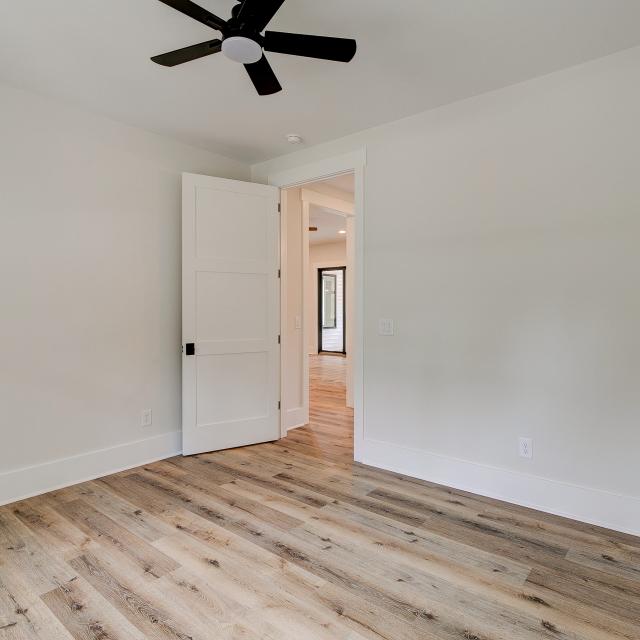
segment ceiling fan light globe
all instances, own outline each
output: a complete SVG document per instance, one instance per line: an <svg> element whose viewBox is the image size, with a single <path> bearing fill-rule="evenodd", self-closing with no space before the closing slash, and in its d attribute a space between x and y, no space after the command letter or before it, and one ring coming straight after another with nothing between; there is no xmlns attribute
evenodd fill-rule
<svg viewBox="0 0 640 640"><path fill-rule="evenodd" d="M225 39L222 44L222 53L231 60L243 64L252 64L259 61L262 57L262 48L260 44L249 38L241 36L232 36Z"/></svg>

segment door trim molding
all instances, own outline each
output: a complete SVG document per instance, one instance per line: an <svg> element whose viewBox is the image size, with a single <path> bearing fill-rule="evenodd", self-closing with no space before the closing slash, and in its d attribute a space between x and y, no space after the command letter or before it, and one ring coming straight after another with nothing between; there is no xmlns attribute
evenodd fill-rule
<svg viewBox="0 0 640 640"><path fill-rule="evenodd" d="M352 373L353 379L354 431L354 461L362 462L362 458L365 427L364 404L364 246L365 211L364 185L366 164L366 146L353 152L312 163L303 164L288 170L271 174L267 177L267 183L282 189L298 187L347 173L353 173L355 181L354 201L355 245L355 258L353 268L354 276L354 318L347 336L347 361L348 375ZM281 431L285 436L284 421L281 415ZM307 351L306 343L303 351Z"/></svg>

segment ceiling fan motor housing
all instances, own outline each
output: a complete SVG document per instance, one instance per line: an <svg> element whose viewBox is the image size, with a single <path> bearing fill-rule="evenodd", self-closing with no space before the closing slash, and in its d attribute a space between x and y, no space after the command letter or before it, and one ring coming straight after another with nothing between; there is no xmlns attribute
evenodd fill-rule
<svg viewBox="0 0 640 640"><path fill-rule="evenodd" d="M257 41L252 38L242 35L231 35L223 39L222 46L222 53L228 58L236 62L243 64L252 64L259 61L262 57L262 45Z"/></svg>
<svg viewBox="0 0 640 640"><path fill-rule="evenodd" d="M263 43L263 39L261 35L244 20L239 21L238 16L243 3L241 1L232 8L232 17L226 24L223 32L222 53L228 58L236 62L243 64L252 64L259 61L262 57L263 53L262 47Z"/></svg>

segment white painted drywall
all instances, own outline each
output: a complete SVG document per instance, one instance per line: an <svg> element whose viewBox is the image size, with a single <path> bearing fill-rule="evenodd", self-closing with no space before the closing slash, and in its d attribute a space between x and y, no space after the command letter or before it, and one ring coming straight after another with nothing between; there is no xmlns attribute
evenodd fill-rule
<svg viewBox="0 0 640 640"><path fill-rule="evenodd" d="M354 370L354 364L356 357L354 350L354 342L356 319L356 302L359 298L356 291L356 285L359 281L356 275L356 268L362 268L357 266L356 241L357 226L355 216L349 216L346 221L346 263L347 267L346 280L346 302L347 308L346 345L347 357L346 386L346 403L348 407L354 408L355 385Z"/></svg>
<svg viewBox="0 0 640 640"><path fill-rule="evenodd" d="M308 345L308 354L318 354L318 269L322 267L347 266L346 241L340 242L328 243L317 245L310 245L309 252L308 290L310 294L307 298L306 314Z"/></svg>
<svg viewBox="0 0 640 640"><path fill-rule="evenodd" d="M304 258L303 243L303 206L300 187L283 191L281 195L282 207L283 278L282 283L282 347L281 351L282 363L282 402L283 422L286 430L304 425L308 422L308 406L305 408L305 385L304 338L302 329L304 296L303 285Z"/></svg>
<svg viewBox="0 0 640 640"><path fill-rule="evenodd" d="M366 147L364 238L364 461L640 534L640 483L637 470L640 445L640 151L640 47L584 65L464 101L252 167L255 181L268 181L268 175ZM518 458L517 437L533 437L533 460ZM378 317L395 319L395 337L377 335Z"/></svg>
<svg viewBox="0 0 640 640"><path fill-rule="evenodd" d="M0 85L0 490L0 502L175 453L179 449L181 367L180 348L180 195L182 171L248 180L249 168L243 164L102 118L35 95ZM140 426L141 410L153 409L153 426Z"/></svg>

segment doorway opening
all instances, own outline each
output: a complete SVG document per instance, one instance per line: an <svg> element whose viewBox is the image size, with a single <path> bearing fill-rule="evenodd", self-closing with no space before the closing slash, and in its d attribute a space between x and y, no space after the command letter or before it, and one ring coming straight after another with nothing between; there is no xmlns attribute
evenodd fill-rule
<svg viewBox="0 0 640 640"><path fill-rule="evenodd" d="M318 353L346 355L346 266L318 268L318 281L317 285L318 293Z"/></svg>
<svg viewBox="0 0 640 640"><path fill-rule="evenodd" d="M353 314L355 307L355 177L353 171L331 178L282 190L281 240L283 257L282 310L283 429L289 442L341 462L354 459L353 442L353 368L352 364Z"/></svg>

